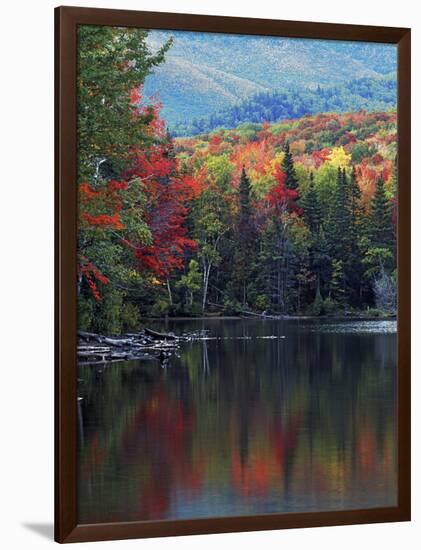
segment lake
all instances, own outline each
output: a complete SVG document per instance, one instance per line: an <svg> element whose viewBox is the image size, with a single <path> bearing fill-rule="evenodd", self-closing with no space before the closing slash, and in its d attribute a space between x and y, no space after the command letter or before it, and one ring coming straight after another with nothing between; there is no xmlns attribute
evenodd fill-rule
<svg viewBox="0 0 421 550"><path fill-rule="evenodd" d="M207 328L208 339L183 344L177 356L173 356L165 366L154 360L119 362L94 366L78 366L78 424L79 434L78 473L79 523L192 518L314 511L343 510L397 505L396 364L396 321L270 320L191 319L152 324L154 329L179 333Z"/></svg>

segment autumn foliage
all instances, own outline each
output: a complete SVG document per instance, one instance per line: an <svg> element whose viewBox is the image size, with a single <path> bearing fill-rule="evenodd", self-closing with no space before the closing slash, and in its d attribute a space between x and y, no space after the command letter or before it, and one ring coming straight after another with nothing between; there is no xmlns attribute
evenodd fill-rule
<svg viewBox="0 0 421 550"><path fill-rule="evenodd" d="M274 171L274 176L276 183L268 193L265 198L269 205L275 212L279 216L286 212L293 212L300 215L303 211L297 206L296 202L299 196L298 192L292 189L288 189L285 182L286 176L279 166L278 164Z"/></svg>
<svg viewBox="0 0 421 550"><path fill-rule="evenodd" d="M137 245L135 251L137 264L140 270L150 270L155 276L165 279L172 271L183 268L186 249L195 249L196 245L194 240L188 237L186 228L184 224L188 213L188 203L201 191L195 179L190 176L182 176L178 174L178 164L176 159L170 155L167 148L162 146L155 146L149 153L141 152L137 157L135 166L131 173L131 177L141 179L147 203L145 218L153 236L153 243L149 246Z"/></svg>
<svg viewBox="0 0 421 550"><path fill-rule="evenodd" d="M165 136L165 124L159 116L159 104L153 103L148 106L142 105L142 97L140 89L133 89L130 97L131 103L135 106L134 117L149 113L150 119L145 132L153 139L149 146L131 150L131 165L121 175L121 180L114 179L96 184L84 182L79 185L80 222L80 231L90 232L97 231L117 233L122 243L132 251L136 266L140 273L149 272L161 280L165 280L172 272L183 268L186 251L195 249L196 245L195 241L187 235L187 230L184 224L188 213L188 203L200 194L200 185L196 179L190 175L180 175L177 160L171 152L171 140ZM135 215L133 200L129 195L130 182L134 180L141 181L141 196L137 197L143 205L144 215L143 220L150 232L151 242L146 244L126 234L123 216L124 209ZM108 284L108 279L82 254L79 263L79 273L86 281L95 299L100 301L101 295L97 283Z"/></svg>
<svg viewBox="0 0 421 550"><path fill-rule="evenodd" d="M79 181L78 281L79 305L86 321L82 326L117 333L125 327L136 326L139 315L202 314L209 309L237 314L245 310L319 314L348 307L362 309L375 305L374 280L385 269L393 284L396 232L396 112L325 113L272 123L248 124L187 138L171 138L161 115L162 103L143 93L143 81L151 67L162 61L166 48L149 58L150 66L140 70L130 57L130 48L145 46L143 34L133 43L129 35L117 38L120 31L109 29L85 29L90 61L81 58L80 103L86 107L79 112ZM111 39L122 58L116 66L108 67L96 53L99 47L105 56Z"/></svg>

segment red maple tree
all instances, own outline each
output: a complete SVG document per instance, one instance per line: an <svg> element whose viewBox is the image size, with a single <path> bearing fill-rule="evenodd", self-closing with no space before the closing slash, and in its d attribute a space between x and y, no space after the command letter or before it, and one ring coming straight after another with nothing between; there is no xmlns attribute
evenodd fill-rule
<svg viewBox="0 0 421 550"><path fill-rule="evenodd" d="M280 216L287 212L299 214L302 212L295 202L298 198L298 192L295 190L287 188L285 181L286 177L285 173L281 170L280 166L276 165L275 169L273 174L277 183L267 194L264 200L275 213Z"/></svg>

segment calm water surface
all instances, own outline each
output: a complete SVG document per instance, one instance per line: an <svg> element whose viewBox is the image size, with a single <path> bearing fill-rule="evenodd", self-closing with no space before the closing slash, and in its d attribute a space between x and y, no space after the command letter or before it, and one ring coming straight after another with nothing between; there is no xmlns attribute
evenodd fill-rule
<svg viewBox="0 0 421 550"><path fill-rule="evenodd" d="M185 344L177 357L173 357L164 369L157 361L131 361L98 366L80 366L78 411L79 433L79 523L188 518L290 512L338 510L396 505L396 441L395 418L396 390L396 323L392 321L359 322L227 320L190 320L156 324L154 328L180 333L204 328L209 330L209 340Z"/></svg>

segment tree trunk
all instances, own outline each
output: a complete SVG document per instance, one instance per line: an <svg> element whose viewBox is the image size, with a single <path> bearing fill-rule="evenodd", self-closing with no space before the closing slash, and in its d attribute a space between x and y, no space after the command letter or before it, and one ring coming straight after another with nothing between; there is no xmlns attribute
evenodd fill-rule
<svg viewBox="0 0 421 550"><path fill-rule="evenodd" d="M209 275L210 275L211 264L210 262L207 266L205 263L204 272L204 286L203 293L202 308L202 312L204 312L206 307L207 294L208 290Z"/></svg>
<svg viewBox="0 0 421 550"><path fill-rule="evenodd" d="M81 295L80 294L82 281L82 272L80 271L79 275L78 273L77 286L77 296Z"/></svg>
<svg viewBox="0 0 421 550"><path fill-rule="evenodd" d="M166 282L167 284L167 288L168 292L169 300L170 305L173 305L173 301L172 294L171 290L170 283L169 279L167 278Z"/></svg>

